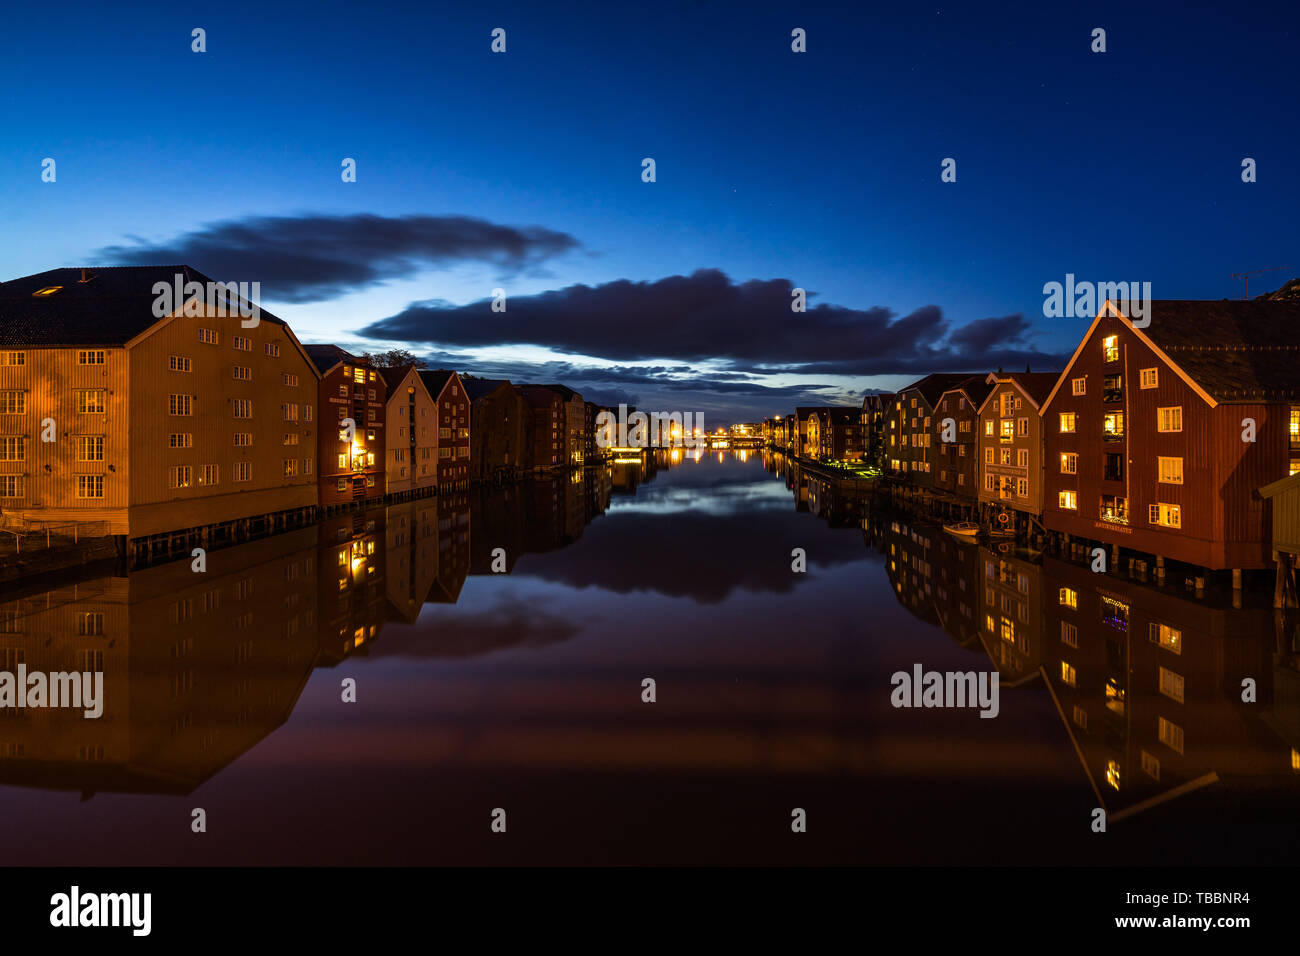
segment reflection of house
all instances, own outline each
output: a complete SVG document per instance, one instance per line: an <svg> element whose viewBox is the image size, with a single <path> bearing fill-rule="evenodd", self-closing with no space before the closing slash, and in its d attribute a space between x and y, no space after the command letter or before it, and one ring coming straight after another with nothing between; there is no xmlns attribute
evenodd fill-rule
<svg viewBox="0 0 1300 956"><path fill-rule="evenodd" d="M1218 608L1111 575L1095 574L1088 568L1048 557L1044 559L1045 671L1065 724L1077 745L1088 776L1112 818L1168 796L1175 787L1204 785L1222 777L1291 776L1291 746L1261 731L1256 721L1272 700L1271 659L1273 633L1271 611ZM1242 680L1248 676L1258 681L1259 704L1241 702Z"/></svg>
<svg viewBox="0 0 1300 956"><path fill-rule="evenodd" d="M332 517L319 525L319 556L318 599L320 666L333 666L354 650L376 639L388 613L384 571L385 551L385 509L381 507Z"/></svg>
<svg viewBox="0 0 1300 956"><path fill-rule="evenodd" d="M526 468L543 470L560 467L564 462L564 430L566 426L564 401L558 393L542 386L526 385L515 387L529 411L525 424L526 444L529 451Z"/></svg>
<svg viewBox="0 0 1300 956"><path fill-rule="evenodd" d="M196 290L158 316L154 284L209 283L208 278L185 266L53 270L0 284L0 323L5 343L0 352L0 504L6 513L32 526L101 521L106 532L138 539L164 532L216 527L216 538L225 537L229 525L254 516L307 517L317 504L315 487L317 372L288 326L265 310L245 328L234 289L220 292L221 310Z"/></svg>
<svg viewBox="0 0 1300 956"><path fill-rule="evenodd" d="M436 406L416 368L408 367L380 369L387 388L385 440L385 469L386 491L389 496L409 495L433 488L436 484L438 437L437 411Z"/></svg>
<svg viewBox="0 0 1300 956"><path fill-rule="evenodd" d="M81 710L43 708L0 711L0 782L40 788L186 794L255 745L288 718L317 656L315 529L303 529L210 554L206 574L195 574L184 561L115 577L100 578L0 602L0 667L25 663L30 670L103 670L104 712L99 719L85 719Z"/></svg>
<svg viewBox="0 0 1300 956"><path fill-rule="evenodd" d="M384 585L392 617L409 622L414 621L425 603L438 571L438 505L436 500L426 497L387 507L384 523L385 538Z"/></svg>
<svg viewBox="0 0 1300 956"><path fill-rule="evenodd" d="M471 555L470 531L471 526L470 494L468 490L440 492L438 499L437 541L438 549L437 575L429 594L429 601L437 603L456 603L470 567Z"/></svg>
<svg viewBox="0 0 1300 956"><path fill-rule="evenodd" d="M1151 301L1148 326L1137 328L1108 303L1098 314L1042 408L1046 423L1046 493L1043 521L1049 529L1213 569L1263 568L1270 563L1266 504L1254 491L1300 467L1300 388L1296 376L1296 356L1300 354L1300 301Z"/></svg>
<svg viewBox="0 0 1300 956"><path fill-rule="evenodd" d="M319 371L320 432L318 441L319 457L319 503L324 508L381 498L385 495L385 421L387 386L378 369L365 360L332 345L309 345L306 350Z"/></svg>
<svg viewBox="0 0 1300 956"><path fill-rule="evenodd" d="M970 583L978 592L981 638L989 655L999 672L1002 686L1012 686L1037 677L1048 650L1043 629L1044 620L1042 566L1017 558L1012 544L1005 542L995 548L983 547L978 548L979 577Z"/></svg>

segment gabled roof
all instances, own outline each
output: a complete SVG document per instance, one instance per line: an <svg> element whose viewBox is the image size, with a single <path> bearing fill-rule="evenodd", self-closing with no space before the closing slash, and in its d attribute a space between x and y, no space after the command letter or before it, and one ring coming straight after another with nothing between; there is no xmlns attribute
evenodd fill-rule
<svg viewBox="0 0 1300 956"><path fill-rule="evenodd" d="M884 408L896 398L895 393L879 392L865 394L862 405L863 410L873 407Z"/></svg>
<svg viewBox="0 0 1300 956"><path fill-rule="evenodd" d="M978 410L982 405L992 390L993 386L988 380L987 376L972 376L948 388L940 395L940 399L950 393L962 393L971 403L974 409Z"/></svg>
<svg viewBox="0 0 1300 956"><path fill-rule="evenodd" d="M1014 384L1036 409L1040 409L1046 399L1051 393L1062 373L1058 371L1050 372L1034 372L990 373L986 380L989 390L979 408L981 413L1000 383L1009 382Z"/></svg>
<svg viewBox="0 0 1300 956"><path fill-rule="evenodd" d="M173 286L178 273L184 282L212 283L209 277L186 265L59 268L0 283L0 345L42 347L87 345L120 347L161 321L152 311L157 295L152 291L156 282ZM282 325L287 323L258 306L259 321ZM61 288L51 295L35 297L35 291L56 286Z"/></svg>
<svg viewBox="0 0 1300 956"><path fill-rule="evenodd" d="M433 399L437 399L453 376L457 375L456 371L442 369L434 370L421 369L419 375Z"/></svg>
<svg viewBox="0 0 1300 956"><path fill-rule="evenodd" d="M356 364L361 361L358 357L335 345L329 344L310 344L304 346L304 350L313 363L323 375L336 366L343 363Z"/></svg>
<svg viewBox="0 0 1300 956"><path fill-rule="evenodd" d="M1112 314L1174 370L1211 407L1226 403L1279 402L1300 399L1296 372L1300 357L1300 300L1152 300L1145 325L1139 328L1110 301L1103 304L1042 407L1050 404L1102 318Z"/></svg>
<svg viewBox="0 0 1300 956"><path fill-rule="evenodd" d="M1300 472L1274 481L1259 488L1258 493L1261 498L1271 498L1281 493L1300 491Z"/></svg>
<svg viewBox="0 0 1300 956"><path fill-rule="evenodd" d="M901 389L899 394L915 390L924 398L932 409L943 393L967 379L978 376L982 378L984 373L960 372L962 373L933 373L922 378Z"/></svg>
<svg viewBox="0 0 1300 956"><path fill-rule="evenodd" d="M500 379L487 379L470 376L462 376L461 382L472 403L504 387L511 387L512 383L508 380Z"/></svg>

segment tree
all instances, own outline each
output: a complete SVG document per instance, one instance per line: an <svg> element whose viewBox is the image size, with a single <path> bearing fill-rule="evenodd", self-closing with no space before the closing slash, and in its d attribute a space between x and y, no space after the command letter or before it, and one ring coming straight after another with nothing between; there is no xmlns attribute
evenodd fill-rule
<svg viewBox="0 0 1300 956"><path fill-rule="evenodd" d="M391 349L385 352L373 353L364 353L362 357L375 367L384 368L394 368L414 366L418 369L428 368L428 362L418 357L406 349Z"/></svg>

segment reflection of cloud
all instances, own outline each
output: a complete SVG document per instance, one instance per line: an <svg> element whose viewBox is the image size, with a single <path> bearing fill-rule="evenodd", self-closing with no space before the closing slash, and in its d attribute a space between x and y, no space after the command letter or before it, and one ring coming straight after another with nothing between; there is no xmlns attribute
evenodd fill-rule
<svg viewBox="0 0 1300 956"><path fill-rule="evenodd" d="M494 607L482 610L445 605L427 607L415 624L409 627L390 626L384 630L384 638L370 649L369 656L421 659L478 657L509 648L537 649L571 639L580 630L580 622L542 609L534 598L526 601L515 594L505 594Z"/></svg>
<svg viewBox="0 0 1300 956"><path fill-rule="evenodd" d="M531 555L522 556L512 572L577 588L594 587L617 593L652 592L674 597L687 597L701 603L719 603L738 590L774 593L789 593L806 575L791 571L791 550L797 546L806 549L809 571L864 561L880 562L880 557L863 549L861 535L828 533L825 528L811 527L807 516L796 513L792 503L789 511L724 515L703 511L675 512L668 517L643 512L617 513L617 521L595 523L587 528L580 545L547 555L546 561L533 561ZM623 556L623 560L610 561L611 552Z"/></svg>
<svg viewBox="0 0 1300 956"><path fill-rule="evenodd" d="M881 306L861 310L822 303L791 319L791 282L784 278L736 283L718 269L701 269L688 276L676 275L653 281L619 280L596 286L577 285L533 295L512 298L507 312L492 312L486 300L457 307L440 301L415 302L402 312L369 325L361 334L373 337L464 348L504 344L541 346L572 354L593 355L613 361L636 361L659 356L684 362L727 361L734 370L758 374L787 371L845 375L902 374L1061 361L1062 357L1038 353L1025 341L1030 325L1020 316L981 319L953 332L940 307L929 304L901 317ZM720 391L720 375L702 387Z"/></svg>
<svg viewBox="0 0 1300 956"><path fill-rule="evenodd" d="M538 226L512 227L470 217L413 215L392 217L364 214L341 216L308 214L296 216L257 216L211 223L167 242L154 243L137 240L132 244L106 247L100 254L122 265L152 265L162 262L188 263L220 280L261 281L265 298L296 303L329 299L388 280L409 277L424 269L464 262L486 262L508 274L537 268L542 262L579 247L578 241L568 234ZM434 307L454 308L444 301L436 301Z"/></svg>

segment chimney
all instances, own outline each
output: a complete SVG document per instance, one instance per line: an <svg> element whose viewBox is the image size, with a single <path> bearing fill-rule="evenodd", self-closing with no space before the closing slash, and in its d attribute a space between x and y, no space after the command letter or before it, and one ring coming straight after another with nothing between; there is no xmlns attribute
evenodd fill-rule
<svg viewBox="0 0 1300 956"><path fill-rule="evenodd" d="M80 269L81 274L80 283L86 283L92 280L97 276L89 269L84 267Z"/></svg>

